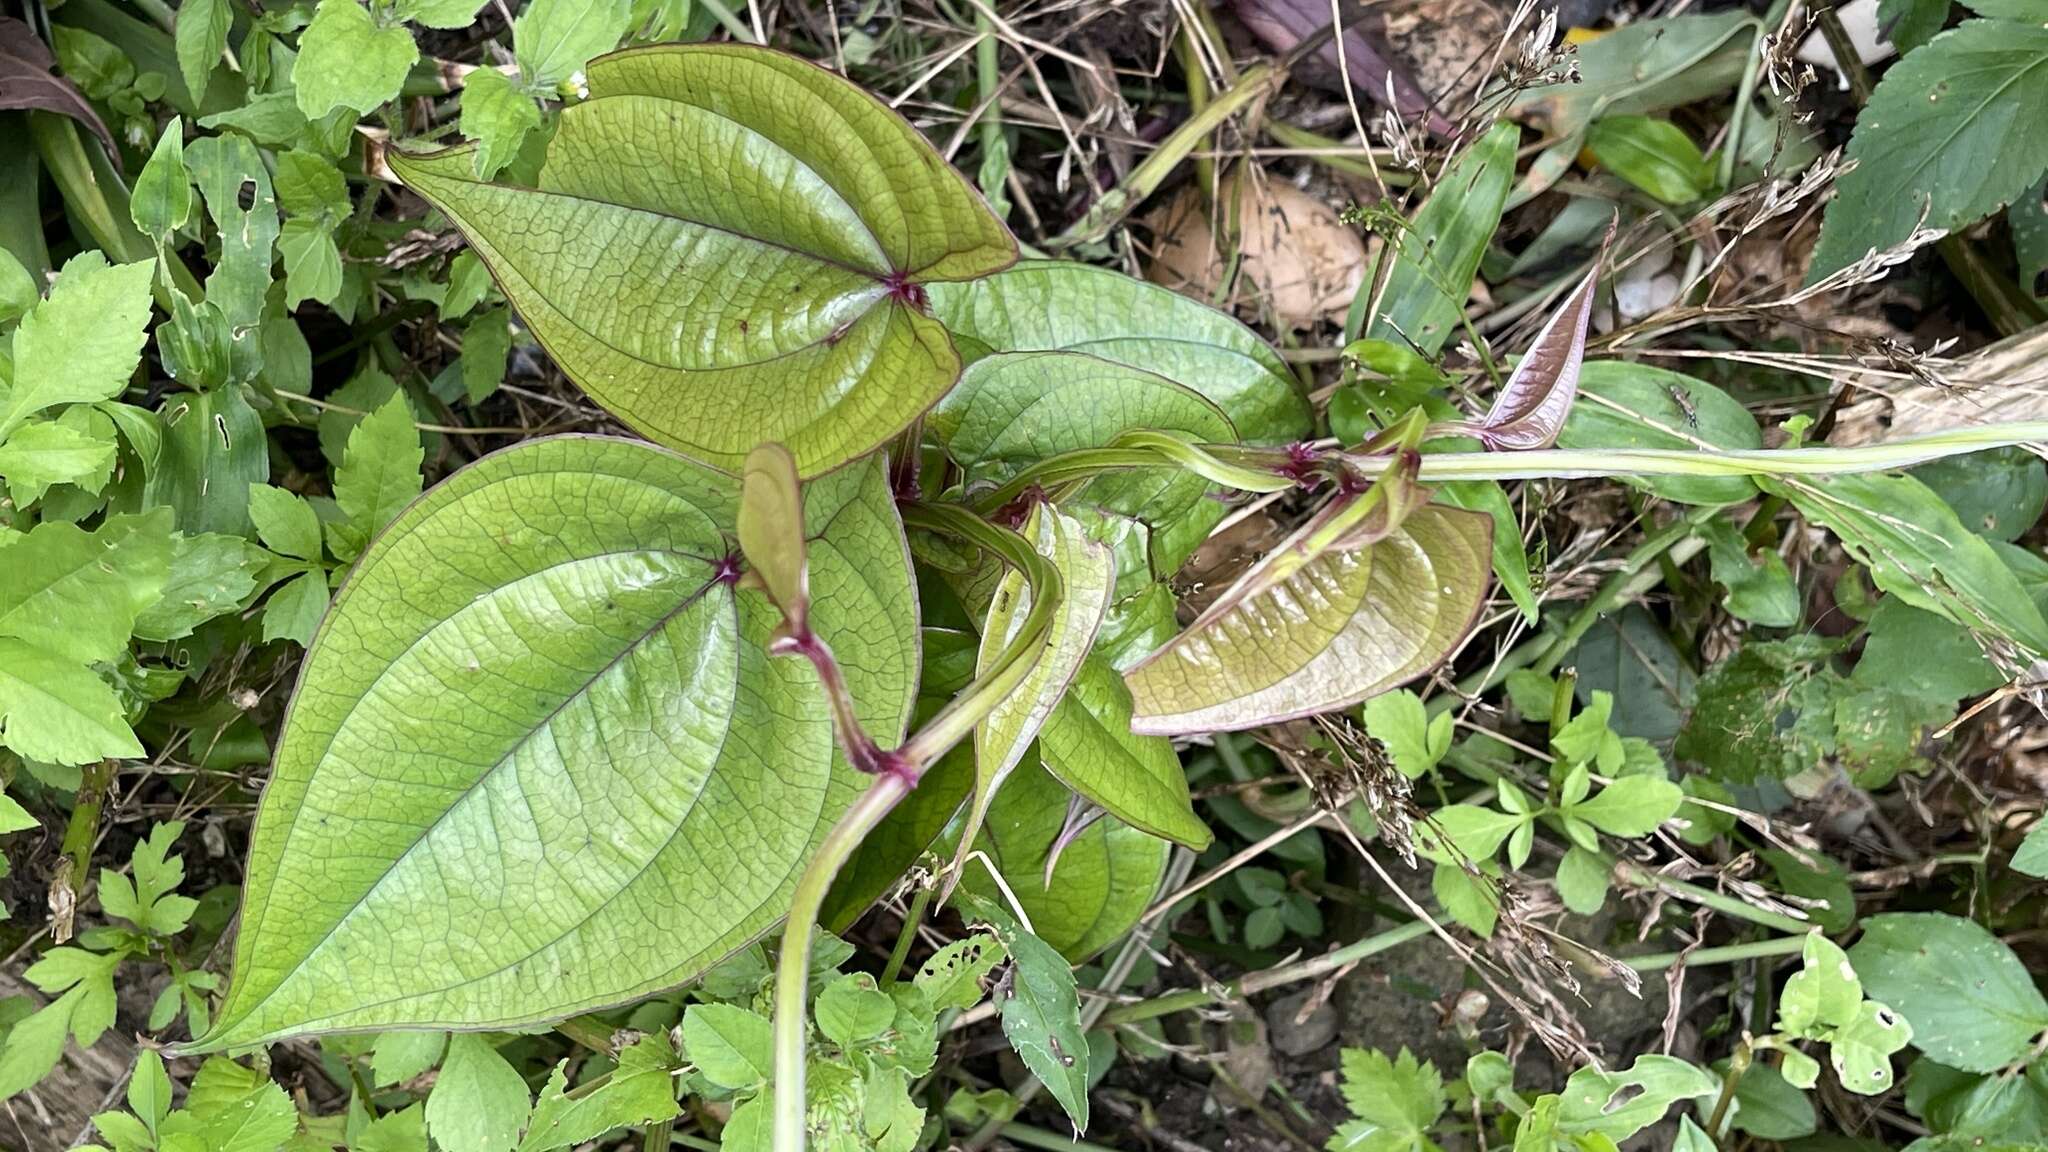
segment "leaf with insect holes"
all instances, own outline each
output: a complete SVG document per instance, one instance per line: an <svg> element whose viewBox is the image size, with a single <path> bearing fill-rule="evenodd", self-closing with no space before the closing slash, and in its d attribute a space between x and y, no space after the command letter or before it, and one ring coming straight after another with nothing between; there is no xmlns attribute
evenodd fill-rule
<svg viewBox="0 0 2048 1152"><path fill-rule="evenodd" d="M1303 563L1293 563L1318 526L1312 522L1266 557L1180 635L1125 673L1135 704L1134 731L1157 734L1236 730L1350 706L1421 675L1444 659L1464 637L1484 600L1489 568L1491 520L1484 515L1431 504L1413 511L1389 536L1363 546L1326 548Z"/></svg>
<svg viewBox="0 0 2048 1152"><path fill-rule="evenodd" d="M976 934L945 945L920 967L914 979L915 986L924 992L934 1010L965 1009L979 1002L984 993L982 982L1004 958L1005 953L992 935Z"/></svg>
<svg viewBox="0 0 2048 1152"><path fill-rule="evenodd" d="M475 177L474 146L389 158L398 177L457 222L540 342L578 385L639 432L715 466L734 470L758 442L786 444L808 477L873 451L930 407L957 379L961 362L942 326L925 313L926 283L984 276L1014 261L1016 249L1006 229L915 129L863 91L806 61L753 46L697 44L634 48L589 63L589 99L564 109L536 189L483 183Z"/></svg>
<svg viewBox="0 0 2048 1152"><path fill-rule="evenodd" d="M676 1097L676 1061L667 1041L658 1034L643 1037L619 1050L617 1064L610 1077L597 1087L581 1086L573 1096L569 1094L565 1061L554 1066L534 1105L531 1120L519 1144L519 1152L545 1152L582 1145L618 1128L649 1125L676 1116L680 1110Z"/></svg>
<svg viewBox="0 0 2048 1152"><path fill-rule="evenodd" d="M1888 913L1865 920L1865 933L1848 953L1868 995L1890 1006L1911 1026L1916 1046L1933 1061L1966 1072L1991 1073L2028 1056L2048 1022L2048 1006L2027 968L2008 946L1975 921L1939 913Z"/></svg>
<svg viewBox="0 0 2048 1152"><path fill-rule="evenodd" d="M1091 1052L1080 1025L1080 1006L1073 970L1059 952L1024 927L1001 904L969 894L963 901L969 920L988 924L1012 960L1011 968L1001 979L994 997L1000 1008L1003 1033L1022 1061L1059 1102L1078 1132L1086 1132L1089 1115L1088 1085Z"/></svg>
<svg viewBox="0 0 2048 1152"><path fill-rule="evenodd" d="M1704 1070L1682 1060L1658 1053L1638 1056L1629 1070L1609 1072L1592 1065L1573 1072L1562 1092L1558 1121L1559 1131L1579 1137L1604 1136L1609 1142L1620 1143L1663 1118L1672 1104L1710 1096L1720 1089L1720 1080Z"/></svg>
<svg viewBox="0 0 2048 1152"><path fill-rule="evenodd" d="M32 307L12 333L12 385L0 393L0 443L29 417L56 405L118 398L138 365L151 312L150 288L155 261L111 265L97 252L86 252L67 261L45 299Z"/></svg>
<svg viewBox="0 0 2048 1152"><path fill-rule="evenodd" d="M1023 678L975 729L976 780L956 858L956 866L973 847L992 799L1035 741L1089 653L1107 607L1113 573L1108 550L1087 537L1080 523L1049 504L1037 505L1023 533L1058 575L1061 588L1049 625L1024 659L1030 662ZM1023 572L1010 571L999 584L984 622L976 674L987 676L1030 619L1034 590Z"/></svg>
<svg viewBox="0 0 2048 1152"><path fill-rule="evenodd" d="M304 682L279 741L252 851L233 980L215 1028L197 1043L207 1049L314 1031L406 1027L510 1028L632 999L689 979L780 922L803 864L863 783L835 752L830 708L807 662L772 659L765 649L781 614L759 593L734 586L728 555L739 498L736 480L642 443L600 437L532 440L474 463L408 507L360 557L307 655ZM804 495L816 632L839 654L858 720L883 745L900 741L918 675L916 602L904 539L880 458L811 482ZM729 856L735 828L747 829L748 868L705 868L702 861Z"/></svg>
<svg viewBox="0 0 2048 1152"><path fill-rule="evenodd" d="M1587 274L1556 310L1514 368L1485 417L1479 421L1458 421L1445 430L1475 436L1490 451L1542 449L1555 444L1576 398L1587 333L1596 298L1600 267L1614 231L1610 222L1607 237Z"/></svg>

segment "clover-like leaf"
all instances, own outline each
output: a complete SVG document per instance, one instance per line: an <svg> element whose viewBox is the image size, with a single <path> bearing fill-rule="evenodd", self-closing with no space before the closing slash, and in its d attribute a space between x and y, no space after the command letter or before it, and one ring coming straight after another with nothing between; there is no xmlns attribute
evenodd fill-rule
<svg viewBox="0 0 2048 1152"><path fill-rule="evenodd" d="M794 57L752 46L697 44L628 50L591 62L586 73L591 99L564 109L536 189L479 182L471 144L427 155L392 155L393 172L456 221L556 363L592 397L651 438L720 468L736 469L752 446L771 439L787 444L806 477L866 454L912 422L953 385L961 363L944 329L926 313L926 283L984 276L1015 260L1014 240L976 195L909 124L842 78Z"/></svg>
<svg viewBox="0 0 2048 1152"><path fill-rule="evenodd" d="M1431 504L1416 510L1386 537L1358 547L1332 546L1280 576L1315 525L1280 546L1174 640L1125 673L1135 704L1134 731L1159 734L1239 729L1346 707L1419 676L1446 658L1466 633L1483 603L1489 566L1492 522L1486 515Z"/></svg>
<svg viewBox="0 0 2048 1152"><path fill-rule="evenodd" d="M594 437L535 440L483 459L425 495L383 532L357 564L310 649L254 832L233 984L205 1049L335 1028L507 1027L623 1001L691 978L783 917L802 865L862 782L835 754L830 709L807 662L771 659L766 644L781 615L760 593L736 587L729 549L739 495L734 480L645 444ZM880 459L811 483L805 500L815 630L839 653L861 724L884 745L901 738L918 672L916 604L903 537Z"/></svg>

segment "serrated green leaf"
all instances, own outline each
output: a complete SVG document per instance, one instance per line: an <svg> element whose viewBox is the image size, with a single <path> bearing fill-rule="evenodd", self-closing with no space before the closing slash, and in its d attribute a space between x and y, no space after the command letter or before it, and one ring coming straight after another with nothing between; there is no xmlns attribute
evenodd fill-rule
<svg viewBox="0 0 2048 1152"><path fill-rule="evenodd" d="M109 266L98 252L87 252L68 260L46 298L29 311L12 333L13 385L0 394L0 442L4 440L30 416L58 404L98 401L119 397L137 367L150 314L154 261Z"/></svg>
<svg viewBox="0 0 2048 1152"><path fill-rule="evenodd" d="M211 73L221 61L232 23L232 12L226 0L183 0L176 12L174 27L175 50L179 68L194 104L203 103Z"/></svg>
<svg viewBox="0 0 2048 1152"><path fill-rule="evenodd" d="M289 640L303 647L310 647L329 605L328 583L322 572L305 570L279 586L271 594L264 607L262 637L264 641Z"/></svg>
<svg viewBox="0 0 2048 1152"><path fill-rule="evenodd" d="M1741 533L1729 523L1717 519L1702 527L1701 533L1708 541L1712 578L1727 590L1723 603L1730 616L1765 627L1791 627L1801 621L1803 600L1781 555L1768 549L1753 558Z"/></svg>
<svg viewBox="0 0 2048 1152"><path fill-rule="evenodd" d="M1573 816L1589 823L1607 834L1620 837L1646 837L1666 820L1675 815L1683 798L1683 793L1679 786L1657 776L1633 775L1615 780L1590 799L1566 809Z"/></svg>
<svg viewBox="0 0 2048 1152"><path fill-rule="evenodd" d="M1836 645L1816 636L1796 636L1782 641L1745 644L1739 652L1713 666L1699 682L1697 702L1673 746L1677 758L1700 764L1720 780L1746 784L1765 777L1785 779L1817 766L1836 749L1835 703L1843 691L1842 678L1828 665Z"/></svg>
<svg viewBox="0 0 2048 1152"><path fill-rule="evenodd" d="M1878 26L1886 31L1886 37L1900 53L1907 53L1923 45L1941 31L1951 7L1950 0L1880 0L1878 10Z"/></svg>
<svg viewBox="0 0 2048 1152"><path fill-rule="evenodd" d="M41 498L49 487L62 483L75 483L94 493L103 487L117 450L111 434L101 438L68 423L41 421L21 425L0 446L0 472L16 505L23 508Z"/></svg>
<svg viewBox="0 0 2048 1152"><path fill-rule="evenodd" d="M1976 922L1940 913L1890 913L1866 919L1864 935L1848 953L1868 995L1895 1010L1910 1025L1917 1048L1939 1063L1967 1072L1991 1073L2025 1056L2048 1023L2048 1005L2024 965L2007 946Z"/></svg>
<svg viewBox="0 0 2048 1152"><path fill-rule="evenodd" d="M110 687L89 669L11 637L0 637L0 742L26 759L62 765L86 764L99 759L143 756L143 749L126 723L124 707Z"/></svg>
<svg viewBox="0 0 2048 1152"><path fill-rule="evenodd" d="M340 254L330 226L315 220L296 218L284 221L277 243L278 250L286 269L286 307L295 309L306 299L330 304L343 287L343 273Z"/></svg>
<svg viewBox="0 0 2048 1152"><path fill-rule="evenodd" d="M535 0L513 24L514 53L528 84L549 88L569 80L592 59L615 48L632 21L633 5L627 0Z"/></svg>
<svg viewBox="0 0 2048 1152"><path fill-rule="evenodd" d="M509 310L503 307L494 307L476 315L464 329L461 363L462 378L466 397L473 406L491 395L503 381L511 344Z"/></svg>
<svg viewBox="0 0 2048 1152"><path fill-rule="evenodd" d="M136 617L158 599L168 579L172 549L169 515L161 509L149 513L114 515L91 533L61 522L43 522L7 550L8 563L0 568L0 637L13 637L77 664L111 661L125 650Z"/></svg>
<svg viewBox="0 0 2048 1152"><path fill-rule="evenodd" d="M1341 1054L1341 1093L1353 1116L1398 1139L1388 1147L1421 1148L1427 1144L1430 1131L1447 1104L1441 1077L1433 1064L1420 1061L1404 1046L1395 1060L1376 1050L1344 1049Z"/></svg>
<svg viewBox="0 0 2048 1152"><path fill-rule="evenodd" d="M590 395L646 435L720 467L736 468L755 443L786 443L807 477L868 453L924 412L957 378L959 360L943 330L916 306L925 282L981 276L1011 262L1015 246L1004 228L917 132L865 93L809 63L752 46L707 44L639 49L607 56L588 67L590 99L564 110L537 190L479 183L471 147L390 159L401 179L454 218L557 364ZM744 189L727 178L735 167L754 172Z"/></svg>
<svg viewBox="0 0 2048 1152"><path fill-rule="evenodd" d="M333 163L314 153L296 148L277 155L274 182L275 195L279 207L290 216L311 218L333 224L347 217L353 209L344 176Z"/></svg>
<svg viewBox="0 0 2048 1152"><path fill-rule="evenodd" d="M984 994L983 981L1006 956L995 937L985 934L975 934L949 944L939 950L920 967L914 979L915 986L925 993L933 1010L942 1012L949 1009L964 1010L979 1002Z"/></svg>
<svg viewBox="0 0 2048 1152"><path fill-rule="evenodd" d="M470 26L485 0L399 0L394 6L394 12L399 18L435 29L462 29Z"/></svg>
<svg viewBox="0 0 2048 1152"><path fill-rule="evenodd" d="M2048 168L2048 129L2023 110L2048 105L2048 30L2039 23L1972 20L1939 35L1886 71L1857 120L1845 157L1856 166L1839 176L1806 277L1810 284L1862 258L1868 250L1889 248L1906 240L1916 225L1953 231L1987 216L2020 195Z"/></svg>
<svg viewBox="0 0 2048 1152"><path fill-rule="evenodd" d="M675 1061L665 1041L649 1035L619 1050L617 1067L602 1085L571 1098L566 1091L565 1061L554 1068L534 1107L532 1117L518 1152L549 1152L595 1139L613 1129L651 1124L677 1116Z"/></svg>
<svg viewBox="0 0 2048 1152"><path fill-rule="evenodd" d="M1453 716L1447 711L1432 721L1420 697L1411 691L1400 689L1377 696L1367 701L1362 712L1367 733L1385 745L1396 769L1412 781L1434 768L1450 748Z"/></svg>
<svg viewBox="0 0 2048 1152"><path fill-rule="evenodd" d="M1080 1004L1072 969L1059 952L1017 922L998 902L971 896L967 901L970 918L989 924L1013 962L997 994L1004 1034L1021 1060L1059 1102L1078 1132L1086 1132L1089 1115L1088 1085L1091 1052L1079 1024Z"/></svg>
<svg viewBox="0 0 2048 1152"><path fill-rule="evenodd" d="M399 95L406 76L420 55L410 32L401 25L380 27L358 0L321 0L312 21L300 37L298 55L292 74L298 107L307 120L319 120L340 107L366 114Z"/></svg>
<svg viewBox="0 0 2048 1152"><path fill-rule="evenodd" d="M425 1120L429 1134L444 1152L509 1152L518 1140L532 1105L524 1080L508 1061L479 1034L457 1032L449 1037L447 1054L426 1105Z"/></svg>
<svg viewBox="0 0 2048 1152"><path fill-rule="evenodd" d="M709 1082L723 1087L740 1089L760 1086L771 1074L773 1059L772 1029L768 1018L738 1005L705 1003L689 1005L684 1014L682 1032L685 1056Z"/></svg>
<svg viewBox="0 0 2048 1152"><path fill-rule="evenodd" d="M1611 883L1611 869L1609 863L1599 854L1572 844L1567 850L1556 871L1554 881L1559 897L1570 911L1582 916L1595 916L1604 905Z"/></svg>
<svg viewBox="0 0 2048 1152"><path fill-rule="evenodd" d="M1462 639L1483 602L1489 568L1491 520L1483 515L1432 505L1416 509L1389 537L1361 548L1332 548L1278 581L1263 577L1295 545L1283 544L1240 580L1239 588L1256 587L1256 593L1239 598L1228 593L1171 642L1125 673L1136 705L1135 731L1159 734L1236 729L1342 708L1399 685L1437 665Z"/></svg>
<svg viewBox="0 0 2048 1152"><path fill-rule="evenodd" d="M1514 831L1534 819L1530 813L1509 813L1474 804L1455 804L1434 811L1426 823L1417 824L1415 844L1418 854L1436 862L1454 865L1466 859L1476 862L1489 861Z"/></svg>
<svg viewBox="0 0 2048 1152"><path fill-rule="evenodd" d="M889 995L879 990L873 977L865 973L848 973L835 978L820 991L813 1010L819 1031L829 1040L844 1049L878 1037L890 1027L896 1016L896 1005Z"/></svg>
<svg viewBox="0 0 2048 1152"><path fill-rule="evenodd" d="M361 420L350 433L341 466L335 470L334 485L335 502L346 517L346 523L335 527L336 538L347 543L347 560L359 555L370 539L419 496L423 482L421 474L424 449L407 400L401 392L396 392Z"/></svg>
<svg viewBox="0 0 2048 1152"><path fill-rule="evenodd" d="M623 1001L688 979L778 923L804 860L862 783L835 755L828 707L806 662L770 659L765 644L780 616L763 597L720 580L738 497L733 480L643 444L595 437L528 441L470 466L412 505L358 562L306 659L305 683L282 734L253 844L233 984L206 1048L316 1030L413 1026L509 1027ZM877 459L811 482L806 491L815 628L839 657L861 721L885 747L901 739L918 667L916 604L886 472ZM750 829L749 868L705 870L741 826ZM343 844L353 864L337 873L328 855Z"/></svg>
<svg viewBox="0 0 2048 1152"><path fill-rule="evenodd" d="M515 87L510 79L496 69L484 68L468 74L462 95L459 128L464 137L477 142L474 171L478 179L491 180L517 156L529 133L542 125L540 111L533 99Z"/></svg>
<svg viewBox="0 0 2048 1152"><path fill-rule="evenodd" d="M312 504L302 496L274 486L262 485L250 488L250 513L262 543L273 551L292 558L317 562L322 556L320 522Z"/></svg>
<svg viewBox="0 0 2048 1152"><path fill-rule="evenodd" d="M39 827L39 822L13 798L0 793L0 834L22 831Z"/></svg>

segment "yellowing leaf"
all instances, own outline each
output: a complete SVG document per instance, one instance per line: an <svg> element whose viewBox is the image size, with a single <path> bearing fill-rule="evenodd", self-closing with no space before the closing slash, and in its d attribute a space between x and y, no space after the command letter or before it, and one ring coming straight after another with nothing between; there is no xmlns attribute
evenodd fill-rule
<svg viewBox="0 0 2048 1152"><path fill-rule="evenodd" d="M1273 579L1305 535L1281 545L1173 641L1125 673L1136 707L1134 731L1164 734L1240 729L1346 707L1419 676L1445 659L1466 633L1483 602L1489 568L1491 520L1484 515L1431 504L1414 511L1387 537L1364 547L1330 547L1282 578Z"/></svg>
<svg viewBox="0 0 2048 1152"><path fill-rule="evenodd" d="M782 441L808 477L870 452L929 408L957 378L960 360L943 328L927 314L925 282L983 276L1013 261L1016 249L1005 228L915 130L867 94L809 63L758 47L724 44L640 48L594 60L586 70L591 99L564 110L537 189L478 182L472 145L423 156L392 155L393 171L457 222L543 345L583 390L647 436L721 468L732 469L761 441Z"/></svg>

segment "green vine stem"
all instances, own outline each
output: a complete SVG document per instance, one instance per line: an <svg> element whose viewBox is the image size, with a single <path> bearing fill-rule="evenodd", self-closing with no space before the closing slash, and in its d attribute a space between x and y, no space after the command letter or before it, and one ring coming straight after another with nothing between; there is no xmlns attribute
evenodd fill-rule
<svg viewBox="0 0 2048 1152"><path fill-rule="evenodd" d="M1031 586L1033 603L1018 633L988 669L897 749L881 751L853 718L851 701L830 648L805 626L777 643L777 653L801 655L811 662L832 701L837 739L850 762L874 775L873 781L832 827L808 863L794 891L778 960L773 998L773 1147L776 1152L803 1152L806 1144L805 1046L810 955L822 904L842 867L867 836L916 787L926 767L957 745L1030 674L1032 653L1048 632L1065 589L1057 569L1018 534L983 520L961 507L908 505L902 511L906 526L941 532L977 545L1023 573Z"/></svg>

